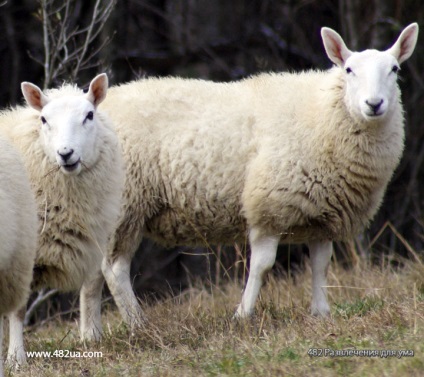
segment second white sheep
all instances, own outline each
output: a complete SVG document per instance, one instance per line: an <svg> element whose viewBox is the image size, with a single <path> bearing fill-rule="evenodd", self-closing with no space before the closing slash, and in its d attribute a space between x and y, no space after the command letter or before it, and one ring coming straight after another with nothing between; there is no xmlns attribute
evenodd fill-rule
<svg viewBox="0 0 424 377"><path fill-rule="evenodd" d="M243 317L252 313L265 272L273 266L278 243L305 243L309 245L313 274L312 314L329 315L326 288L326 273L332 253L332 241L349 239L366 227L380 206L387 185L400 159L404 145L404 119L397 79L400 64L409 58L415 47L419 26L413 23L405 29L392 47L385 51L369 50L354 53L348 49L339 34L328 28L322 28L322 38L328 57L337 66L327 71L311 71L299 73L263 74L233 83L221 83L173 78L141 80L110 88L107 99L100 106L113 120L123 148L127 169L123 210L112 248L103 266L105 277L123 316L132 325L140 321L141 311L131 288L129 273L131 259L144 234L165 245L227 244L243 242L248 234L251 250L250 274L237 314Z"/></svg>

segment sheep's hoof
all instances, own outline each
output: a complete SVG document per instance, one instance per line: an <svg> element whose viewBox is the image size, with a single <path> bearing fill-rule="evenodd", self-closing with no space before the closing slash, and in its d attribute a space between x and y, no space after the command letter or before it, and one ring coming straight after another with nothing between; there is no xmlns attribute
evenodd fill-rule
<svg viewBox="0 0 424 377"><path fill-rule="evenodd" d="M132 331L142 328L148 323L147 317L145 316L143 311L139 308L135 313L131 314L125 312L124 321L131 330Z"/></svg>
<svg viewBox="0 0 424 377"><path fill-rule="evenodd" d="M312 304L311 310L311 314L316 317L326 318L330 317L330 306L329 308L328 304L316 305Z"/></svg>
<svg viewBox="0 0 424 377"><path fill-rule="evenodd" d="M142 316L131 322L128 326L130 331L130 335L133 337L135 337L140 329L145 329L146 325L148 325L149 322L146 317L145 318L143 314Z"/></svg>
<svg viewBox="0 0 424 377"><path fill-rule="evenodd" d="M97 329L93 329L95 330L85 330L81 337L81 341L88 343L96 343L101 341L102 336L102 332Z"/></svg>
<svg viewBox="0 0 424 377"><path fill-rule="evenodd" d="M11 369L16 371L18 370L27 363L26 355L25 351L21 350L23 351L19 351L12 355L8 355L6 361L6 365L11 368Z"/></svg>
<svg viewBox="0 0 424 377"><path fill-rule="evenodd" d="M233 316L232 319L235 320L243 320L252 317L253 313L253 312L246 311L241 308L241 306L239 306L237 310Z"/></svg>

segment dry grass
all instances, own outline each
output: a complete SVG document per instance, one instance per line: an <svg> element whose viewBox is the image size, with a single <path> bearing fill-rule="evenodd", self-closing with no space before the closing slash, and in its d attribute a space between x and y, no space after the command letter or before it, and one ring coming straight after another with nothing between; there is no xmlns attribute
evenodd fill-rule
<svg viewBox="0 0 424 377"><path fill-rule="evenodd" d="M25 333L27 349L31 351L102 351L102 358L32 358L24 369L11 375L22 376L192 376L413 376L424 376L424 265L408 262L402 270L394 271L386 267L363 266L348 272L335 264L331 266L329 274L329 297L332 309L332 319L320 320L309 315L311 273L308 268L294 279L276 279L271 276L263 289L256 316L245 322L232 321L232 315L240 298L240 286L233 283L211 289L194 287L180 295L144 308L149 324L131 337L115 309L106 308L104 318L105 337L101 343L84 346L79 342L77 323L54 321ZM338 351L347 349L386 350L413 350L415 357L312 357L308 355L308 349L328 349Z"/></svg>

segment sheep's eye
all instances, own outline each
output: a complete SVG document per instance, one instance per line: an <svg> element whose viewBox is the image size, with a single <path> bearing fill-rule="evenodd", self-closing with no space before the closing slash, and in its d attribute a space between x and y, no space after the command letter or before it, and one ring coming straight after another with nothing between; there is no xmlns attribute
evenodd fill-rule
<svg viewBox="0 0 424 377"><path fill-rule="evenodd" d="M93 120L94 115L92 111L89 111L86 117L85 121L87 120L91 120L89 121Z"/></svg>
<svg viewBox="0 0 424 377"><path fill-rule="evenodd" d="M46 120L42 115L41 118L40 118L43 124L46 124L48 122Z"/></svg>
<svg viewBox="0 0 424 377"><path fill-rule="evenodd" d="M397 73L399 72L400 68L396 65L395 64L392 68L392 72Z"/></svg>
<svg viewBox="0 0 424 377"><path fill-rule="evenodd" d="M352 69L349 67L348 66L345 70L347 74L348 74L352 73Z"/></svg>

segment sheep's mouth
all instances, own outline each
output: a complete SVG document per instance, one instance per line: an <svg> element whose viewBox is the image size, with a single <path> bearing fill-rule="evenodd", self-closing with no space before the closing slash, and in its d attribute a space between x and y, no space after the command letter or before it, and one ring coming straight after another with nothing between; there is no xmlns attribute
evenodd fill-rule
<svg viewBox="0 0 424 377"><path fill-rule="evenodd" d="M81 162L79 158L76 162L68 164L69 163L61 165L61 168L65 171L69 173L73 172L78 169L79 166Z"/></svg>
<svg viewBox="0 0 424 377"><path fill-rule="evenodd" d="M381 112L364 112L363 115L366 120L371 121L379 121L379 120L384 118L385 112L383 111L379 111Z"/></svg>
<svg viewBox="0 0 424 377"><path fill-rule="evenodd" d="M373 112L367 113L367 117L368 116L372 118L376 118L380 117L385 113L381 111L379 112Z"/></svg>

